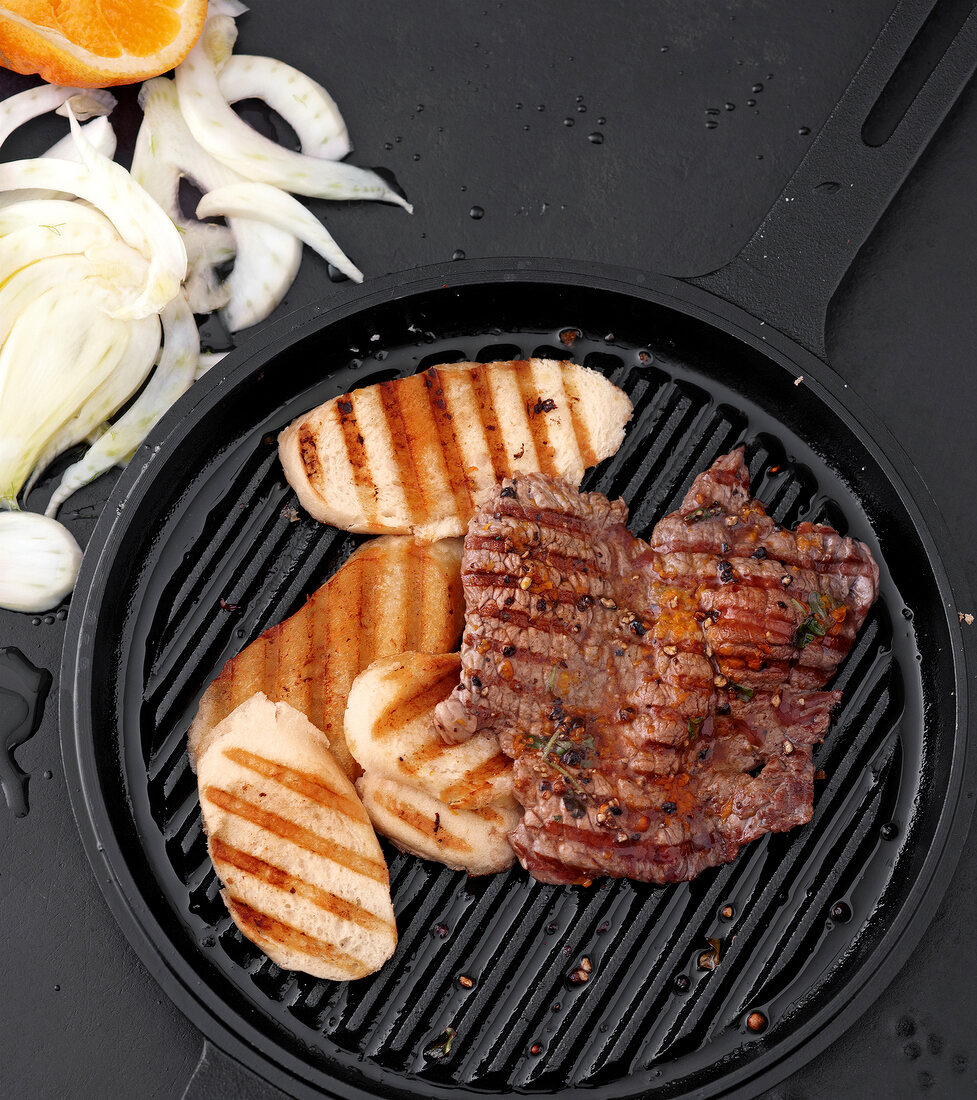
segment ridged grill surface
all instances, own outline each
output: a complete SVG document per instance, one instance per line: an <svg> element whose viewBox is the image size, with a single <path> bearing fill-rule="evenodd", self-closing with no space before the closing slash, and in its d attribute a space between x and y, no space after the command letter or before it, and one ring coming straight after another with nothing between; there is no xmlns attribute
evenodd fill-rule
<svg viewBox="0 0 977 1100"><path fill-rule="evenodd" d="M677 1095L692 1084L717 1085L726 1069L760 1056L834 988L882 911L900 844L885 840L887 821L910 820L922 759L922 694L905 607L882 560L883 593L834 683L844 691L844 710L816 755L815 817L810 825L748 845L736 861L672 888L605 880L590 888L541 886L521 870L475 880L385 847L400 938L395 958L377 974L352 984L330 983L280 970L238 932L227 914L208 855L185 737L200 694L228 657L297 608L361 540L289 513L298 506L277 462L273 432L304 408L349 389L447 361L557 355L600 369L631 396L635 414L621 452L587 476L584 486L628 501L634 533L647 536L656 519L675 506L695 475L738 442L745 442L754 490L779 523L826 520L862 538L875 539L859 507L793 435L781 435L762 408L668 350L580 335L570 352L554 330L466 336L377 345L381 353L268 418L267 409L254 410L255 428L216 453L160 519L161 535L141 560L119 696L125 734L121 756L133 814L174 935L232 1007L315 1069L374 1083L392 1070L404 1090L448 1096L462 1089L544 1092L604 1086L607 1095ZM448 1027L457 1034L447 1059L424 1055ZM720 940L720 963L711 971L698 964L712 937ZM749 1012L763 1011L770 1025L760 1037L745 1027ZM593 967L585 984L569 977L586 955Z"/></svg>

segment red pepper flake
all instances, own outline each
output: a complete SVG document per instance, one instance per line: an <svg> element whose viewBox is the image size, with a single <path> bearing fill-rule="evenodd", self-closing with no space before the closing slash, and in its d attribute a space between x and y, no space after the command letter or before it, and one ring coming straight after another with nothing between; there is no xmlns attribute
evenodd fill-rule
<svg viewBox="0 0 977 1100"><path fill-rule="evenodd" d="M559 335L561 341L567 348L572 348L578 338L582 335L579 329L572 328L568 328L561 331Z"/></svg>
<svg viewBox="0 0 977 1100"><path fill-rule="evenodd" d="M463 988L468 989L473 988L474 984L473 979L465 975L463 975L458 978L459 983Z"/></svg>
<svg viewBox="0 0 977 1100"><path fill-rule="evenodd" d="M533 1055L538 1055L542 1053L543 1047L539 1042L533 1044L530 1048L530 1053Z"/></svg>
<svg viewBox="0 0 977 1100"><path fill-rule="evenodd" d="M440 828L440 812L435 812L433 831L436 835Z"/></svg>
<svg viewBox="0 0 977 1100"><path fill-rule="evenodd" d="M227 602L224 598L220 598L220 606L222 610L229 612L236 612L241 609L241 605Z"/></svg>

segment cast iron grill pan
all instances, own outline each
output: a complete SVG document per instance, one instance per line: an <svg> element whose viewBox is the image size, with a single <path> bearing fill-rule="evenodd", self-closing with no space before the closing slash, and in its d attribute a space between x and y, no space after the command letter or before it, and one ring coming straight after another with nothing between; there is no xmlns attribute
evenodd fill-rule
<svg viewBox="0 0 977 1100"><path fill-rule="evenodd" d="M183 420L120 507L105 553L103 588L115 598L85 612L76 708L90 710L95 782L134 892L155 926L150 936L206 1010L272 1062L333 1095L444 1096L585 1091L591 1097L715 1095L766 1070L825 1025L868 981L883 982L894 929L918 901L919 878L948 796L955 722L953 650L941 593L941 576L908 506L847 416L828 395L770 357L637 291L516 279L432 289L386 301L321 327L256 370L238 370ZM400 940L395 956L378 974L354 983L331 983L280 970L242 936L228 917L207 852L185 739L198 699L226 659L299 607L362 539L317 524L302 513L278 463L274 435L297 414L344 391L454 360L523 358L534 355L569 358L602 371L629 394L636 409L621 452L588 475L583 487L626 499L634 532L645 536L717 455L745 442L754 491L778 522L823 521L868 542L881 567L881 596L833 683L844 691L844 708L816 755L815 815L810 825L748 845L735 862L669 888L606 879L589 888L546 887L517 867L505 875L474 879L386 847ZM447 1059L424 1055L449 1026L458 1033ZM721 941L719 965L711 972L697 966L711 936ZM585 955L594 967L586 985L568 979ZM762 1012L770 1024L758 1035L745 1025L749 1013ZM559 337L567 328L581 333L570 348Z"/></svg>

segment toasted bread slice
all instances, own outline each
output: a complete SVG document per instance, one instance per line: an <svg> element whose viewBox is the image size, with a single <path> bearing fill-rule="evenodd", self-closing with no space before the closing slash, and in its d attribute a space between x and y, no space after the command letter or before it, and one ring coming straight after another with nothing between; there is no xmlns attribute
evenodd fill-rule
<svg viewBox="0 0 977 1100"><path fill-rule="evenodd" d="M507 837L521 820L522 810L512 796L479 810L455 810L425 791L367 773L356 782L357 790L376 830L387 837L402 850L474 875L499 873L509 867L515 857Z"/></svg>
<svg viewBox="0 0 977 1100"><path fill-rule="evenodd" d="M223 897L237 926L279 966L330 979L353 979L376 971L392 954L398 942L387 868L372 825L351 783L330 753L327 738L301 713L258 692L239 706L216 727L197 763L198 788L211 857L224 887Z"/></svg>
<svg viewBox="0 0 977 1100"><path fill-rule="evenodd" d="M454 809L479 809L512 796L512 761L501 752L495 734L477 733L463 744L445 745L433 721L433 709L459 683L461 664L458 654L435 655L407 653L375 661L355 679L349 695L345 719L346 743L355 760L366 773L375 778L385 778L424 790Z"/></svg>
<svg viewBox="0 0 977 1100"><path fill-rule="evenodd" d="M578 485L586 468L616 453L633 410L628 396L599 372L565 361L534 359L486 364L466 362L433 367L418 375L359 389L329 401L296 419L279 437L279 452L285 474L306 510L318 520L358 533L413 533L424 541L464 534L474 510L473 501L501 477L530 472L553 474Z"/></svg>
<svg viewBox="0 0 977 1100"><path fill-rule="evenodd" d="M461 541L451 539L423 547L409 538L392 536L368 541L353 554L331 580L312 595L298 613L265 632L228 662L203 696L189 734L189 751L192 764L216 725L254 692L263 691L271 700L290 703L328 736L333 754L350 779L360 772L346 746L342 724L348 693L356 675L376 658L411 650L441 653L457 646L463 624L464 604L460 578Z"/></svg>

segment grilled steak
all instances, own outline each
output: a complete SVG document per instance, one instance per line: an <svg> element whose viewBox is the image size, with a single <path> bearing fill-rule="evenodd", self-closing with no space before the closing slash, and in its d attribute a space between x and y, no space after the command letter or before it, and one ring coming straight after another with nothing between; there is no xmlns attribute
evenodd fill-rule
<svg viewBox="0 0 977 1100"><path fill-rule="evenodd" d="M740 450L721 458L696 480L679 510L660 521L648 543L627 532L625 505L538 474L504 481L476 513L465 542L463 577L467 609L462 651L462 684L437 710L446 738L461 739L476 729L492 729L514 762L515 791L526 812L511 839L519 858L535 877L547 882L584 882L601 874L672 883L734 858L741 845L769 831L783 831L810 820L813 797L811 747L823 738L840 693L819 691L845 656L878 592L878 570L866 546L821 525L802 524L793 532L777 526L749 495L748 473Z"/></svg>

